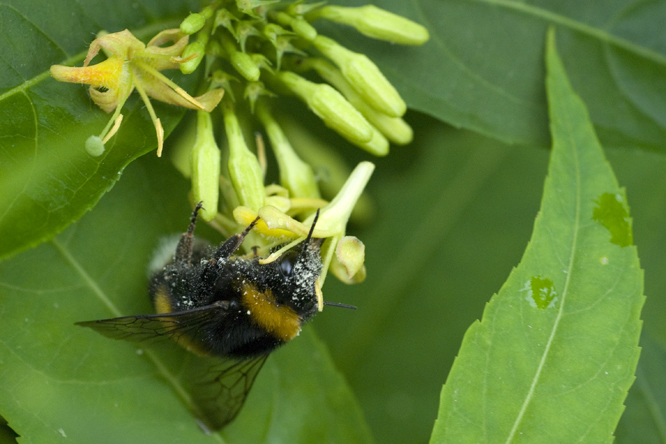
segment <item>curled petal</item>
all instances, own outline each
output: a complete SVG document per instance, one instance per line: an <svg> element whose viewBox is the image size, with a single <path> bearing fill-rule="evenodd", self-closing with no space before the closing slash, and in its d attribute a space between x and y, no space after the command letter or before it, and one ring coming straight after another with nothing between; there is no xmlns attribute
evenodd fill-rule
<svg viewBox="0 0 666 444"><path fill-rule="evenodd" d="M94 40L91 44L83 66L87 66L94 57L98 54L100 49L104 49L109 53L119 57L125 60L129 60L131 53L140 52L145 49L145 45L127 30L119 32L105 35Z"/></svg>
<svg viewBox="0 0 666 444"><path fill-rule="evenodd" d="M153 37L149 42L147 46L150 47L160 47L166 43L172 42L174 45L180 42L184 38L188 38L188 36L183 34L178 28L173 28L162 31ZM164 49L168 49L174 46L170 46ZM188 43L186 42L183 47Z"/></svg>
<svg viewBox="0 0 666 444"><path fill-rule="evenodd" d="M140 55L151 59L151 64L156 70L175 69L179 69L179 64L171 59L180 56L183 52L189 41L189 36L183 34L177 29L170 29L161 32L154 37L149 43L144 53ZM174 44L164 47L160 45L171 42Z"/></svg>
<svg viewBox="0 0 666 444"><path fill-rule="evenodd" d="M203 111L211 112L218 104L221 100L224 94L225 90L221 88L211 90L204 94L200 96L195 98L203 107Z"/></svg>

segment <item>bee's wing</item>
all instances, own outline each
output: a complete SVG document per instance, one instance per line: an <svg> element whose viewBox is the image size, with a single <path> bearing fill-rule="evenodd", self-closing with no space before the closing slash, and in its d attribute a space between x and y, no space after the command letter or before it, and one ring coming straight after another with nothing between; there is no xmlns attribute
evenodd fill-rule
<svg viewBox="0 0 666 444"><path fill-rule="evenodd" d="M150 344L168 339L179 340L182 336L192 343L196 343L201 333L207 331L206 327L221 322L228 313L229 304L225 300L213 304L184 311L161 314L139 315L75 323L77 325L91 328L101 334L110 338Z"/></svg>
<svg viewBox="0 0 666 444"><path fill-rule="evenodd" d="M244 360L239 360L191 355L191 359L181 375L192 398L194 412L208 432L218 430L235 418L242 406L260 369L269 355L262 355ZM150 345L170 339L190 345L201 344L200 337L213 326L219 326L229 314L229 304L224 301L190 310L165 314L157 314L130 316L75 323L81 326L88 327L110 338L119 339Z"/></svg>
<svg viewBox="0 0 666 444"><path fill-rule="evenodd" d="M250 359L237 361L235 360L213 359L214 363L208 366L193 366L193 373L189 379L192 383L189 388L196 406L199 411L195 412L207 430L205 431L214 431L219 430L235 418L243 405L256 377L269 355L261 355Z"/></svg>

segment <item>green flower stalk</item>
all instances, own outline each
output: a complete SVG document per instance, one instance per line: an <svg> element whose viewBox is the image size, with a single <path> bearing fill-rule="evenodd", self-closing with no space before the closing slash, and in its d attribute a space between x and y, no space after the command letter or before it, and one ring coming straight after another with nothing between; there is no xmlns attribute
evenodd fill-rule
<svg viewBox="0 0 666 444"><path fill-rule="evenodd" d="M321 197L319 191L313 168L298 157L279 125L271 115L265 102L259 101L257 108L257 116L263 124L268 136L280 170L280 184L289 191L290 195L294 197L319 199Z"/></svg>
<svg viewBox="0 0 666 444"><path fill-rule="evenodd" d="M256 156L247 147L234 107L230 100L224 100L221 107L223 112L225 130L229 146L229 152L228 169L231 182L241 205L256 211L263 206L265 197L262 171Z"/></svg>
<svg viewBox="0 0 666 444"><path fill-rule="evenodd" d="M205 220L212 221L217 213L219 192L220 162L220 151L215 141L212 120L209 113L201 112L197 112L197 130L196 141L192 150L191 168L192 180L192 192L194 202L203 202L204 205L199 215Z"/></svg>

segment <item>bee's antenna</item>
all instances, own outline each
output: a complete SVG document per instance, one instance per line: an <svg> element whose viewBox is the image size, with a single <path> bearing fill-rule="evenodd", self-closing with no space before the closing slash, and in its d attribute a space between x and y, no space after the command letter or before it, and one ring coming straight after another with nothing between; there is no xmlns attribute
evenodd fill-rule
<svg viewBox="0 0 666 444"><path fill-rule="evenodd" d="M193 211L189 226L186 232L182 234L181 238L176 248L175 259L177 263L189 263L192 255L193 249L194 232L199 211L203 208L203 201L199 201L196 205Z"/></svg>
<svg viewBox="0 0 666 444"><path fill-rule="evenodd" d="M324 305L334 306L342 308L353 309L351 310L356 310L357 308L356 306L340 303L330 302L324 301Z"/></svg>
<svg viewBox="0 0 666 444"><path fill-rule="evenodd" d="M314 219L308 234L306 238L302 244L300 256L302 258L306 257L306 252L310 244L314 230L320 214L320 209L317 209L315 215ZM321 246L324 240L325 239L321 238L315 241L317 246Z"/></svg>
<svg viewBox="0 0 666 444"><path fill-rule="evenodd" d="M319 217L320 211L320 209L317 209L314 217L312 225L307 236L305 240L305 245L308 245L311 239L317 222Z"/></svg>

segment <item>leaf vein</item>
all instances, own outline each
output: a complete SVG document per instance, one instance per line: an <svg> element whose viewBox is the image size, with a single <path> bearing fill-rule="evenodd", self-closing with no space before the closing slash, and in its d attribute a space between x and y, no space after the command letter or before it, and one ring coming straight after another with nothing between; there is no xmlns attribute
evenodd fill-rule
<svg viewBox="0 0 666 444"><path fill-rule="evenodd" d="M104 292L93 278L87 272L78 260L72 256L68 249L55 238L51 242L56 248L66 261L79 275L84 282L93 292L97 297L112 313L116 317L123 316L120 311ZM145 350L144 354L155 366L158 372L170 385L185 404L189 408L196 414L198 409L187 392L177 379L167 368L160 358L151 350ZM220 435L214 435L218 441L224 442Z"/></svg>
<svg viewBox="0 0 666 444"><path fill-rule="evenodd" d="M580 228L581 196L581 183L580 162L578 156L578 152L579 148L573 135L573 123L571 122L568 114L563 113L563 124L567 127L575 171L575 195L574 214L569 259L566 269L567 271L559 310L554 322L547 342L544 349L534 377L533 378L527 394L506 441L507 444L513 441L519 426L533 397L542 372L544 368L561 321L563 316L573 269L576 256L578 236Z"/></svg>
<svg viewBox="0 0 666 444"><path fill-rule="evenodd" d="M661 65L666 66L666 56L656 51L641 46L623 38L614 35L604 30L598 29L585 23L570 18L541 8L514 1L506 0L472 0L481 3L485 3L504 7L508 9L512 9L537 17L541 18L548 22L560 25L565 27L596 38L601 41L626 50Z"/></svg>

